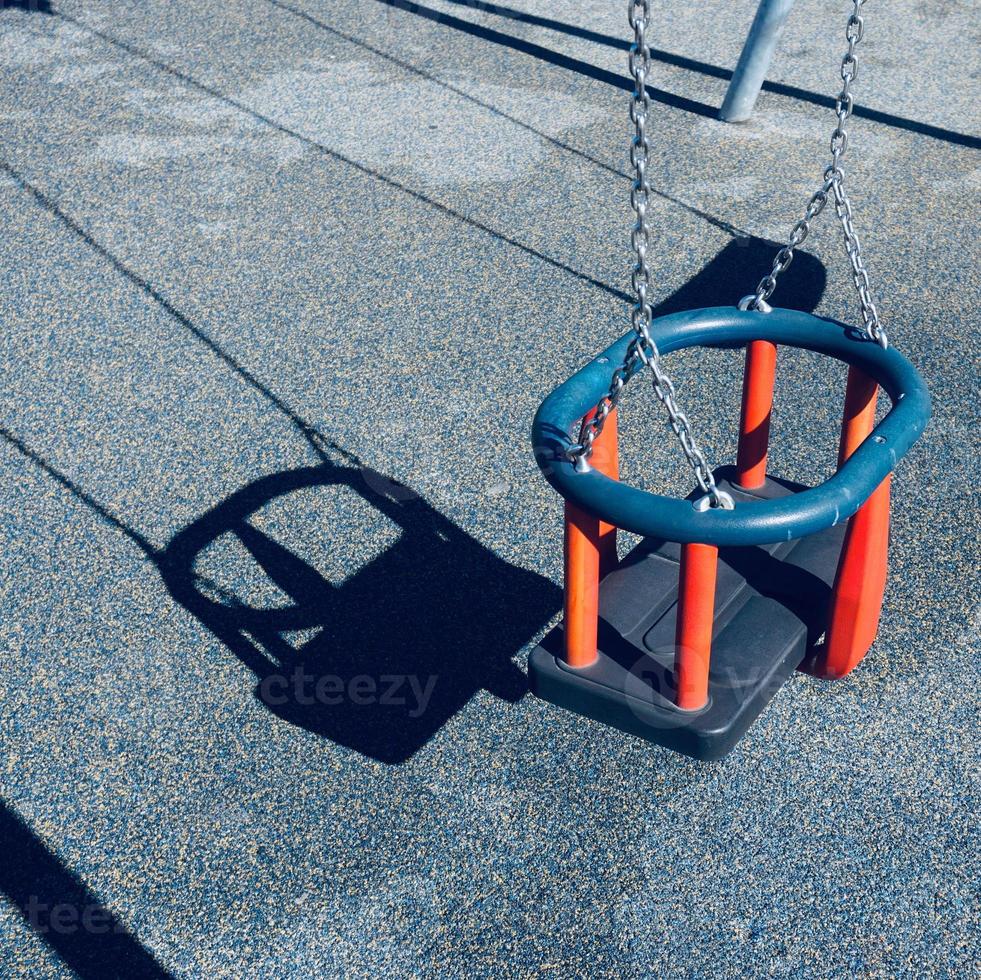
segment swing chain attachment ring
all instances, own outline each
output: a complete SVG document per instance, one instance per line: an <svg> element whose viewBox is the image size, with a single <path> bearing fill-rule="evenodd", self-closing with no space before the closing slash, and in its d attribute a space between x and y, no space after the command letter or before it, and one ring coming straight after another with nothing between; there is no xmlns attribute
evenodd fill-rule
<svg viewBox="0 0 981 980"><path fill-rule="evenodd" d="M623 362L613 373L609 390L583 424L579 444L570 448L568 454L578 472L587 472L590 468L588 461L595 440L601 433L609 415L617 406L627 381L644 364L650 370L654 393L666 408L670 427L675 434L705 496L695 503L707 502L701 509L716 508L733 509L733 498L718 488L711 467L696 441L689 420L678 404L674 384L662 368L660 353L649 332L653 313L648 293L651 277L647 254L650 243L647 209L651 191L647 171L649 148L646 125L651 103L646 84L652 63L646 32L650 19L650 0L629 0L628 21L634 32L634 40L629 53L629 69L635 84L630 112L635 131L630 150L630 157L635 173L631 194L631 203L636 219L631 238L636 261L631 280L635 299L631 320L636 335L628 348Z"/></svg>
<svg viewBox="0 0 981 980"><path fill-rule="evenodd" d="M844 173L840 165L848 144L847 122L853 113L854 103L851 86L858 73L857 47L864 35L864 21L860 11L866 0L853 0L853 9L848 19L845 33L848 45L840 66L842 86L835 103L837 123L830 140L832 160L824 173L824 183L812 196L805 210L804 217L794 225L786 245L778 251L771 270L759 283L752 301L745 309L761 309L776 289L778 276L790 265L795 252L809 235L811 224L826 207L830 195L844 235L845 247L852 269L852 278L860 299L865 335L884 349L888 347L888 336L880 321L871 293L871 285L861 252L861 245L853 224L853 211L844 186Z"/></svg>
<svg viewBox="0 0 981 980"><path fill-rule="evenodd" d="M753 310L765 314L771 313L773 308L763 299L757 294L749 294L741 299L736 307L741 311Z"/></svg>

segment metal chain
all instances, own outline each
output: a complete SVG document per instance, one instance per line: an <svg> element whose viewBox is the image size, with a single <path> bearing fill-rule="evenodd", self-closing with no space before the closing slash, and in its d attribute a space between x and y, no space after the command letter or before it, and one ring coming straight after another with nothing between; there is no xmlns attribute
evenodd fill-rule
<svg viewBox="0 0 981 980"><path fill-rule="evenodd" d="M617 406L626 383L642 363L650 369L655 396L665 405L670 426L677 437L699 485L706 496L695 504L700 508L715 507L730 509L734 506L731 497L717 487L711 468L696 441L688 418L678 405L675 387L662 368L660 353L648 330L653 316L648 290L652 281L647 255L650 240L647 213L651 192L648 175L649 145L645 129L651 102L646 86L652 58L645 33L650 19L650 0L629 0L628 20L635 34L629 57L629 69L635 83L630 113L635 130L629 155L636 175L631 190L631 202L636 218L631 238L636 260L631 279L635 300L631 320L636 335L629 345L624 361L613 373L609 390L583 425L579 444L568 451L579 471L589 470L588 460L595 440L600 434L610 414Z"/></svg>
<svg viewBox="0 0 981 980"><path fill-rule="evenodd" d="M793 226L787 244L777 252L770 272L761 279L754 294L744 298L739 304L741 309L754 309L768 312L767 302L776 289L778 276L787 269L793 260L795 252L805 241L811 229L811 223L824 211L834 187L829 179L824 184L813 194L806 207L804 217Z"/></svg>
<svg viewBox="0 0 981 980"><path fill-rule="evenodd" d="M794 225L786 245L778 251L770 271L760 282L755 292L740 302L740 309L768 310L767 302L776 288L778 276L790 265L795 251L807 238L813 221L825 208L831 195L844 236L846 249L852 268L853 280L860 299L865 333L884 348L888 346L888 337L880 322L872 297L869 277L863 262L860 242L852 222L852 209L844 185L844 173L840 165L848 144L847 122L855 108L850 86L857 76L858 66L856 50L864 35L864 22L860 10L867 0L852 0L853 8L846 25L847 50L842 59L840 73L843 85L835 104L837 123L830 142L832 161L824 173L824 183L811 197L803 218Z"/></svg>

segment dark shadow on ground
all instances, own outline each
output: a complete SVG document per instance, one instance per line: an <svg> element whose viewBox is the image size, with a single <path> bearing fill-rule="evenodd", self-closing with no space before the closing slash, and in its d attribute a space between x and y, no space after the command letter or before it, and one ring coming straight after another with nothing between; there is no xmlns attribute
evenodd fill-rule
<svg viewBox="0 0 981 980"><path fill-rule="evenodd" d="M258 674L263 701L285 719L383 761L398 762L409 757L482 687L510 701L520 698L527 689L526 679L509 658L552 618L560 603L560 590L548 580L503 561L405 487L390 482L332 443L141 276L130 269L40 191L2 162L2 168L43 206L287 418L320 460L320 465L267 476L231 496L178 535L162 552L143 534L114 515L10 431L0 429L5 440L135 543L159 568L170 591ZM294 554L248 525L249 515L295 489L322 488L322 526L328 534L332 509L331 489L350 488L401 529L397 544L336 587ZM293 600L290 611L250 609L232 594L213 601L214 588L193 570L197 553L228 532L237 537L269 578ZM292 678L313 676L314 697L320 677L341 678L347 693L351 677L372 677L376 688L375 703L366 706L363 691L338 703L305 703L307 682L301 680L299 694ZM295 648L281 633L318 628L320 634ZM404 678L394 690L393 674Z"/></svg>
<svg viewBox="0 0 981 980"><path fill-rule="evenodd" d="M599 81L625 91L631 91L635 84L630 76L611 71L532 42L454 16L409 0L377 0L385 5L400 9L419 17L466 34L530 56L542 61ZM647 92L654 102L707 118L716 118L717 109L705 103L647 85Z"/></svg>
<svg viewBox="0 0 981 980"><path fill-rule="evenodd" d="M753 292L761 277L770 270L776 252L780 247L777 243L756 237L743 237L732 240L686 283L654 308L654 316L663 316L684 310L720 306L734 306L743 295ZM818 258L808 252L795 252L791 265L783 274L770 301L773 306L813 313L823 296L827 280L826 268Z"/></svg>
<svg viewBox="0 0 981 980"><path fill-rule="evenodd" d="M13 9L29 13L53 14L55 12L49 0L0 0L0 10L7 9Z"/></svg>
<svg viewBox="0 0 981 980"><path fill-rule="evenodd" d="M445 0L449 4L468 7L505 19L540 27L618 50L630 51L631 39L612 37L572 24L547 18L483 0ZM887 126L927 136L940 141L981 149L981 138L855 104L853 114ZM656 48L651 48L652 58L659 62L714 78L730 80L733 74L732 70ZM796 86L765 80L762 87L764 91L834 110L836 103L835 97L812 92ZM415 5L403 0L379 0L415 12ZM455 22L447 26L459 27ZM497 40L487 36L486 40Z"/></svg>
<svg viewBox="0 0 981 980"><path fill-rule="evenodd" d="M513 703L527 693L526 677L510 660L554 615L561 602L561 591L551 581L502 560L410 490L361 465L327 463L263 477L235 493L176 535L156 560L172 597L196 616L257 675L256 697L281 718L387 764L408 759L481 689ZM340 583L329 582L318 570L258 526L254 515L283 495L315 488L318 524L329 538L332 512L344 490L352 491L396 527L398 539ZM264 575L289 599L281 605L258 609L203 580L194 567L202 553L218 541L243 547ZM356 541L337 541L335 547L353 550Z"/></svg>
<svg viewBox="0 0 981 980"><path fill-rule="evenodd" d="M55 856L13 810L0 800L0 847L4 855L0 863L0 889L25 922L81 980L168 980L169 976L114 915L100 903L96 895Z"/></svg>
<svg viewBox="0 0 981 980"><path fill-rule="evenodd" d="M243 487L176 534L166 548L158 548L14 434L0 427L0 437L104 520L129 538L157 568L172 597L200 621L257 676L256 697L282 719L386 763L404 762L480 689L513 703L527 692L527 679L510 658L556 615L562 592L552 581L500 559L407 487L386 478L341 449L320 444L321 464L271 474ZM252 519L290 493L313 491L316 523L327 537L342 495L352 492L395 527L397 540L340 583L332 582ZM259 572L288 600L269 607L258 607L196 567L204 550L220 565L229 547L243 548ZM358 547L350 534L334 546L351 551Z"/></svg>

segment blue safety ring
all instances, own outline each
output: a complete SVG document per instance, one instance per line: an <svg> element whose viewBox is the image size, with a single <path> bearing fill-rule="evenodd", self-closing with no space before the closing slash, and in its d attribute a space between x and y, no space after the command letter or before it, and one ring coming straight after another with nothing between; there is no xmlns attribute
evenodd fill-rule
<svg viewBox="0 0 981 980"><path fill-rule="evenodd" d="M550 394L537 411L531 434L536 458L547 480L562 496L605 521L634 533L681 542L698 542L717 545L753 545L792 539L818 532L850 518L892 470L922 432L930 416L930 397L922 380L910 362L893 348L884 349L845 324L797 311L775 309L768 313L724 307L685 311L653 320L650 335L663 355L689 347L739 348L756 339L811 350L855 366L876 380L892 401L891 409L836 474L820 485L780 499L737 503L734 510L696 510L690 501L646 492L607 477L597 471L576 472L568 452L576 445L580 421L608 391L612 370L623 361L633 333L623 337Z"/></svg>

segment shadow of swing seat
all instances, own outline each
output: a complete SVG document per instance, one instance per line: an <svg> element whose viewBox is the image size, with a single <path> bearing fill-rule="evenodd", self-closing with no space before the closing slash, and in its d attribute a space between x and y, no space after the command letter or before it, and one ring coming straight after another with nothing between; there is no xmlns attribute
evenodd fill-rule
<svg viewBox="0 0 981 980"><path fill-rule="evenodd" d="M393 764L407 760L481 689L512 703L527 693L527 679L510 658L545 626L560 604L560 590L548 579L505 562L411 491L364 467L329 463L272 474L243 487L175 535L157 559L171 596L190 611L256 675L258 700L284 720L382 762ZM297 491L315 491L314 512L323 537L330 541L331 515L341 493L351 491L394 526L396 540L336 584L261 527L255 519L265 507ZM207 582L196 568L205 550L228 549L232 538L242 546L261 571L286 596L282 604L262 607ZM355 678L371 678L368 693L350 697ZM316 681L331 678L330 696L316 695ZM350 538L333 543L336 549L358 547Z"/></svg>

